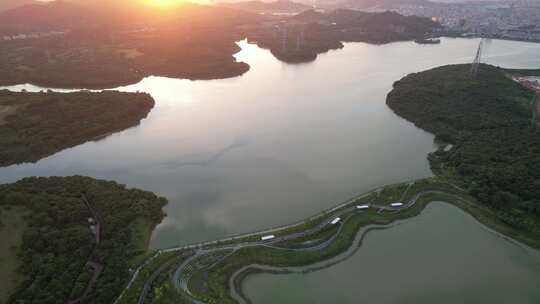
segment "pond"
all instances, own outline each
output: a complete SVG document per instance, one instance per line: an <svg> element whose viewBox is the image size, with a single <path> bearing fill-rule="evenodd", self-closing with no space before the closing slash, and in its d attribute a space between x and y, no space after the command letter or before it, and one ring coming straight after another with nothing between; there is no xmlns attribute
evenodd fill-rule
<svg viewBox="0 0 540 304"><path fill-rule="evenodd" d="M265 274L248 276L242 287L246 295L254 304L323 303L367 303L388 304L395 303L428 304L478 303L503 304L510 303L531 304L540 303L540 252L527 248L490 231L468 214L449 204L437 202L429 205L420 216L403 221L399 225L383 230L376 230L368 232L359 250L349 259L332 267L304 275L298 274L281 275Z"/></svg>

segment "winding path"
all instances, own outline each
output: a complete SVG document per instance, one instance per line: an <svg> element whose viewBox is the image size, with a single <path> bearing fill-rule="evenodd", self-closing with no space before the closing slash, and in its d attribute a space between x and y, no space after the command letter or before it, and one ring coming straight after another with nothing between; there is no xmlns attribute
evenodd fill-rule
<svg viewBox="0 0 540 304"><path fill-rule="evenodd" d="M73 299L68 299L67 304L77 304L87 297L87 296L92 290L99 276L103 270L104 266L99 262L92 259L97 247L99 246L101 239L101 232L103 228L102 222L98 213L96 212L87 198L83 193L81 199L84 203L95 220L95 230L94 228L95 243L94 247L91 253L83 271L87 271L92 268L92 276L83 294L77 298Z"/></svg>
<svg viewBox="0 0 540 304"><path fill-rule="evenodd" d="M266 247L281 250L308 251L314 251L326 249L340 233L343 225L340 226L336 233L322 242L310 247L298 248L283 248L275 245L281 242L292 240L315 234L328 227L333 219L358 210L355 208L359 200L375 193L380 194L383 189L390 186L402 185L406 183L397 184L384 186L355 197L330 209L321 212L305 220L293 224L235 236L224 239L165 249L158 251L135 270L130 281L114 303L118 303L137 279L142 269L148 265L157 257L166 252L176 252L189 251L194 254L177 267L171 277L172 286L180 292L190 297L192 302L198 304L205 304L193 297L188 287L189 280L192 275L193 265L201 258L222 251L228 251L228 254L221 256L210 265L205 265L202 269L209 270L229 256L244 248L255 247ZM331 259L300 268L292 267L282 268L264 265L248 265L236 272L228 283L233 284L237 276L248 269L277 272L306 271L312 271L330 266L340 262L339 258L354 253L358 246L351 246L347 251ZM401 206L395 207L370 203L369 206L381 212L389 212L396 213L414 206L421 196L435 193L449 195L459 198L460 197L443 191L427 190L418 193ZM271 240L263 241L259 239L262 235L282 233L289 229L299 227L309 222L322 219L321 223L307 230L279 236ZM139 296L139 304L144 303L152 283L158 275L169 267L159 267L145 282ZM371 225L360 229L355 238L355 242L360 241L367 230L384 229L388 226L377 226ZM249 300L242 299L241 293L232 288L231 296L241 303L249 303ZM415 181L411 181L400 197L402 203L408 192ZM240 243L233 243L251 237L259 238L253 241L244 241ZM448 184L449 186L460 189L454 185ZM350 218L346 217L342 223Z"/></svg>
<svg viewBox="0 0 540 304"><path fill-rule="evenodd" d="M232 250L231 254L243 248L252 247L267 247L282 250L307 251L313 251L322 250L328 247L332 242L341 232L343 225L341 224L338 230L334 235L324 242L313 247L299 248L291 249L272 246L281 242L300 238L314 234L329 226L332 220L336 218L352 212L356 210L356 206L354 205L340 210L318 225L305 231L294 233L276 238L270 241L257 241L227 246L216 247L208 249L201 249L188 261L177 268L172 279L173 286L178 290L192 296L188 286L188 282L191 275L191 268L188 269L187 279L182 277L187 268L192 262L205 255L224 250ZM247 265L233 274L229 281L229 285L231 292L231 296L240 303L249 303L249 301L242 297L241 292L237 290L235 281L239 275L248 270L253 270L288 273L291 272L301 272L312 271L334 265L344 259L339 257L345 256L347 258L356 252L357 248L365 233L358 233L355 239L355 245L350 247L347 251L339 255L337 262L332 259L311 265L300 267L276 267L265 265ZM384 211L391 212L398 212L413 207L422 195L436 193L441 194L441 191L423 191L418 193L402 206L396 207L374 204L367 204L372 208L376 209L380 212ZM383 229L392 225L380 226L373 225L361 230L366 232L372 229ZM401 199L403 200L413 183L409 183L408 187L402 194ZM343 222L347 221L350 217L349 215ZM218 261L222 261L225 257ZM194 303L202 303L198 301ZM204 269L210 269L210 267Z"/></svg>

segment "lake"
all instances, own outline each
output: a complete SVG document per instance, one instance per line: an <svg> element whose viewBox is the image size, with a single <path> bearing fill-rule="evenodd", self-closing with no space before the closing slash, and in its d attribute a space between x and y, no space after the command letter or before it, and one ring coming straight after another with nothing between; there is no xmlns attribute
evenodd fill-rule
<svg viewBox="0 0 540 304"><path fill-rule="evenodd" d="M100 141L87 143L58 153L35 164L26 164L0 168L0 183L13 182L27 176L63 176L76 174L111 180L154 192L169 199L165 219L154 231L150 247L160 248L212 239L297 221L378 186L431 176L426 155L435 149L432 136L397 116L385 105L386 94L391 90L393 82L412 72L417 72L445 64L472 62L479 39L442 39L441 45L419 45L412 42L400 42L380 46L361 43L347 43L344 49L321 54L313 63L291 65L278 61L267 51L241 41L242 51L236 55L237 59L249 63L252 69L242 76L223 80L194 81L156 77L149 77L134 85L116 88L123 91L142 91L150 93L156 99L156 107L139 126L112 135ZM484 58L488 63L517 68L540 68L540 44L494 40L487 43ZM30 85L18 85L8 89L37 91L41 88Z"/></svg>
<svg viewBox="0 0 540 304"><path fill-rule="evenodd" d="M438 202L429 205L420 216L405 221L388 229L368 232L359 250L349 259L332 267L304 275L298 274L280 275L264 274L248 276L243 286L246 296L257 304L279 304L366 303L388 304L395 303L428 304L479 303L502 304L510 303L531 304L540 303L540 252L529 249L488 230L471 216L451 205Z"/></svg>

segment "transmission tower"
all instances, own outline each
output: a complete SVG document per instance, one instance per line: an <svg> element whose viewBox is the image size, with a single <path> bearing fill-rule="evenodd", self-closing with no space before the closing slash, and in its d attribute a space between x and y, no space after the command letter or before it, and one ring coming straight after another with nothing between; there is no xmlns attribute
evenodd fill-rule
<svg viewBox="0 0 540 304"><path fill-rule="evenodd" d="M287 42L288 36L287 38L288 34L287 36L287 28L288 27L284 26L282 36L282 51L285 52L287 48Z"/></svg>
<svg viewBox="0 0 540 304"><path fill-rule="evenodd" d="M483 37L480 41L477 51L476 56L472 64L471 73L472 77L475 78L476 78L481 62L482 51L483 51L484 40Z"/></svg>
<svg viewBox="0 0 540 304"><path fill-rule="evenodd" d="M300 30L297 36L296 49L298 51L300 50L305 42L305 27L306 26L302 25L300 26Z"/></svg>

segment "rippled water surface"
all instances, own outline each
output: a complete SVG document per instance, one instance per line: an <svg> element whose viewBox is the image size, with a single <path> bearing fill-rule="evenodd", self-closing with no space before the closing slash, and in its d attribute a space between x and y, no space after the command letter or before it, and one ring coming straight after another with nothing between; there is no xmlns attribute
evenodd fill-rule
<svg viewBox="0 0 540 304"><path fill-rule="evenodd" d="M150 92L156 101L156 107L140 125L97 142L92 142L58 153L35 164L25 164L0 169L0 182L12 182L26 176L72 175L77 174L112 180L155 192L169 199L166 219L154 231L151 245L156 248L212 239L296 221L372 188L391 183L430 176L426 154L434 149L432 136L393 114L385 105L385 98L394 82L407 74L446 64L472 62L478 43L477 39L444 39L440 45L417 45L410 41L379 46L359 43L346 44L344 49L321 55L314 63L290 65L278 61L266 50L241 42L242 49L237 58L250 64L251 70L243 76L224 80L196 81L152 77L118 90ZM493 41L487 44L485 57L488 62L508 67L540 67L540 44L504 41ZM29 85L9 87L13 90L41 90Z"/></svg>

